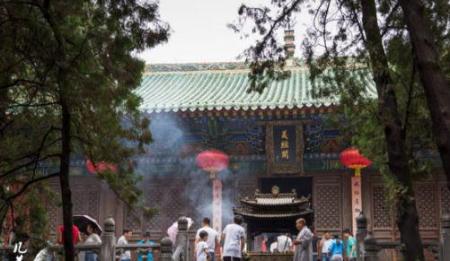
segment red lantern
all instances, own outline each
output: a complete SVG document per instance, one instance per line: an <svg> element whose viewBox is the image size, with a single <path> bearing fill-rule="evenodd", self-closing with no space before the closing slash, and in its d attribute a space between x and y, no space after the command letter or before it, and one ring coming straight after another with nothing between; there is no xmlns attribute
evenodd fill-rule
<svg viewBox="0 0 450 261"><path fill-rule="evenodd" d="M217 177L217 173L227 168L229 163L229 157L224 153L218 150L208 150L202 152L197 155L196 162L198 166L205 171L209 172L213 184L212 205L213 226L215 230L221 232L222 226L222 184L221 180Z"/></svg>
<svg viewBox="0 0 450 261"><path fill-rule="evenodd" d="M359 153L358 149L353 148L349 148L341 152L340 157L340 162L345 166L348 168L355 169L355 176L360 176L361 170L363 168L370 166L372 162L368 159Z"/></svg>
<svg viewBox="0 0 450 261"><path fill-rule="evenodd" d="M199 168L211 173L216 173L221 171L227 168L229 163L229 156L224 153L218 150L209 150L201 152L197 155L196 162Z"/></svg>
<svg viewBox="0 0 450 261"><path fill-rule="evenodd" d="M106 171L110 171L114 173L118 172L117 171L117 165L109 163L107 163L103 161L101 161L95 164L89 159L87 159L86 162L86 167L89 173L94 174L100 174Z"/></svg>

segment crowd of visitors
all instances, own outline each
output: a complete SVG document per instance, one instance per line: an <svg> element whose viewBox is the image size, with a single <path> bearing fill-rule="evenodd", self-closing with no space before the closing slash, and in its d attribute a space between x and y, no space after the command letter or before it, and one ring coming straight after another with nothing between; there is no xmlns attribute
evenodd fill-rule
<svg viewBox="0 0 450 261"><path fill-rule="evenodd" d="M72 229L73 237L73 241L74 245L81 244L101 244L102 242L98 229L93 224L87 224L85 229L82 233L76 225L73 225ZM137 261L153 261L153 249L139 249L137 252ZM99 259L96 253L92 251L81 251L78 255L78 261L98 261ZM117 245L127 245L131 240L133 235L132 231L128 229L124 229L122 234L117 241ZM127 250L119 252L119 261L129 261L133 260L132 258L131 251ZM151 245L156 243L150 239L150 232L145 232L142 239L137 242L137 244L147 244ZM59 226L57 232L57 242L62 245L64 243L63 238L63 234L64 230L63 226Z"/></svg>
<svg viewBox="0 0 450 261"><path fill-rule="evenodd" d="M298 231L298 235L293 239L289 233L283 233L273 236L269 239L268 235L263 235L262 243L258 251L263 252L278 253L282 254L287 253L293 253L293 261L355 261L357 256L356 249L356 240L349 229L344 230L342 238L338 235L333 235L329 232L323 232L320 240L307 225L305 219L300 218L296 222L296 227ZM209 218L203 218L201 227L197 231L195 239L195 248L194 250L196 261L215 261L218 256L222 256L222 261L241 261L245 257L246 247L246 233L242 223L243 221L241 216L235 216L232 223L225 226L221 234L211 227L211 223ZM74 224L72 228L73 240L74 245L81 244L101 244L101 228L95 223L88 223L80 229ZM154 261L153 248L144 248L137 250L133 256L129 250L118 251L118 259L121 261L129 261L133 260L142 261ZM99 260L97 254L92 251L81 251L78 256L78 261L95 261ZM117 241L117 245L126 245L131 242L133 235L132 230L124 229L122 234ZM152 245L156 243L151 240L150 232L145 232L141 240L133 241L139 244ZM58 244L64 244L64 228L62 225L57 227L57 235L56 240ZM176 234L172 234L171 240L176 244ZM18 238L20 233L16 232L17 235L12 235L11 238ZM51 260L46 257L38 260ZM45 250L40 254L45 257ZM188 226L192 225L192 219ZM177 226L175 231L178 232Z"/></svg>
<svg viewBox="0 0 450 261"><path fill-rule="evenodd" d="M340 261L344 260L348 261L352 261L356 260L356 239L352 235L349 229L345 229L343 235L344 240L340 240L339 235L330 236L332 235L328 232L324 232L322 239L318 242L318 247L319 260L324 261Z"/></svg>
<svg viewBox="0 0 450 261"><path fill-rule="evenodd" d="M325 261L351 261L356 260L356 241L348 229L344 231L342 240L338 235L332 235L328 232L323 233L321 240L316 243L317 238L307 225L305 219L300 218L296 222L296 227L299 232L296 238L292 239L289 233L279 234L270 245L269 251L272 253L285 253L294 252L293 261L314 261L318 260ZM242 221L241 217L236 216L233 223L226 226L223 231L220 237L223 248L221 254L223 261L241 261L244 255L246 237L245 230L241 225ZM204 218L202 227L197 231L196 238L196 255L197 261L214 261L216 254L220 253L219 239L218 232L210 227L210 219ZM267 245L269 240L264 236L259 252L268 252ZM314 251L318 251L318 255L313 256Z"/></svg>

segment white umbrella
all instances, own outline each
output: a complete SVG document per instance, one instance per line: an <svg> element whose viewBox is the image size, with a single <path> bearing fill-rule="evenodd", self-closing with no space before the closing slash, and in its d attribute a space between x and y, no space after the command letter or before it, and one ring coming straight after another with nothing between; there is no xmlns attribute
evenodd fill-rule
<svg viewBox="0 0 450 261"><path fill-rule="evenodd" d="M75 225L79 228L81 232L86 233L86 228L88 224L91 224L97 231L100 236L102 232L102 230L100 226L96 220L88 215L74 215L72 218L74 225Z"/></svg>

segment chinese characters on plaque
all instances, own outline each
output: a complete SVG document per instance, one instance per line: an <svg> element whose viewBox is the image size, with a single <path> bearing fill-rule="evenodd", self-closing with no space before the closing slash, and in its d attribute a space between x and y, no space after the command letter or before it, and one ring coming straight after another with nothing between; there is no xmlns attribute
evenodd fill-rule
<svg viewBox="0 0 450 261"><path fill-rule="evenodd" d="M269 122L266 126L266 142L267 164L267 172L269 175L276 174L303 174L303 126L301 122L297 121L290 121L288 122Z"/></svg>
<svg viewBox="0 0 450 261"><path fill-rule="evenodd" d="M356 231L356 219L359 215L362 210L362 205L361 184L361 177L359 176L352 176L351 183L352 181L352 190L351 188L352 194L352 211L353 229L354 234Z"/></svg>
<svg viewBox="0 0 450 261"><path fill-rule="evenodd" d="M280 146L281 150L281 156L282 160L289 160L289 139L288 135L287 130L282 130L281 138L281 142Z"/></svg>
<svg viewBox="0 0 450 261"><path fill-rule="evenodd" d="M214 179L213 182L213 227L215 230L220 232L222 227L222 182L218 179Z"/></svg>
<svg viewBox="0 0 450 261"><path fill-rule="evenodd" d="M295 126L274 126L274 147L275 161L280 163L285 162L295 162L296 156L295 145L296 147L296 131Z"/></svg>

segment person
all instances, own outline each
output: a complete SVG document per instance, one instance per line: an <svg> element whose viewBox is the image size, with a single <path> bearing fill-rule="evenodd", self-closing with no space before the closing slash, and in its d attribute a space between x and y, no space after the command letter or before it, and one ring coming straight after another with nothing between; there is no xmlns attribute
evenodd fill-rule
<svg viewBox="0 0 450 261"><path fill-rule="evenodd" d="M261 246L260 248L262 253L267 253L268 250L267 249L268 238L266 234L264 234L261 242Z"/></svg>
<svg viewBox="0 0 450 261"><path fill-rule="evenodd" d="M206 217L202 219L202 228L198 229L197 233L196 234L196 239L195 243L197 244L200 240L200 232L205 231L208 235L207 243L208 247L208 255L210 256L210 260L213 261L215 260L215 253L216 247L220 246L219 245L218 232L212 228L210 226L210 219Z"/></svg>
<svg viewBox="0 0 450 261"><path fill-rule="evenodd" d="M167 230L167 234L169 238L172 242L175 246L176 244L176 240L178 232L178 221L175 221ZM181 217L178 219L182 218L186 218L188 222L188 229L192 226L194 222L193 222L192 218L186 217ZM175 256L175 253L174 254Z"/></svg>
<svg viewBox="0 0 450 261"><path fill-rule="evenodd" d="M293 243L292 245L292 241L289 235L290 234L282 234L277 237L277 249L279 253L285 253L291 250Z"/></svg>
<svg viewBox="0 0 450 261"><path fill-rule="evenodd" d="M146 251L140 251L140 254L139 252L137 261L143 261L145 253L146 253L146 260L149 261L153 261L154 259L153 254L151 249L150 249ZM146 244L155 245L155 242L151 240L150 239L150 231L149 233L148 231L144 233L144 237L142 240L138 241L138 244Z"/></svg>
<svg viewBox="0 0 450 261"><path fill-rule="evenodd" d="M87 238L84 242L84 243L91 244L100 244L103 242L98 234L97 229L91 224L87 224L86 227L86 233L88 237ZM85 253L85 257L84 260L87 261L97 261L97 254L92 251L88 251Z"/></svg>
<svg viewBox="0 0 450 261"><path fill-rule="evenodd" d="M47 244L47 246L39 251L33 260L34 261L56 261L55 253L49 249L51 248L49 247L51 243L50 242L46 242Z"/></svg>
<svg viewBox="0 0 450 261"><path fill-rule="evenodd" d="M222 233L221 241L223 242L223 261L240 261L242 258L242 253L244 249L245 245L245 239L246 237L244 228L241 226L242 222L242 216L234 216L234 224L228 224L224 229Z"/></svg>
<svg viewBox="0 0 450 261"><path fill-rule="evenodd" d="M294 261L312 261L313 259L313 251L312 244L313 234L310 229L306 226L306 220L302 218L301 218L296 221L296 228L298 229L299 233L297 237L294 241L294 245L296 246L296 250L294 256Z"/></svg>
<svg viewBox="0 0 450 261"><path fill-rule="evenodd" d="M332 241L331 236L329 232L325 232L320 242L319 241L319 246L320 256L322 261L330 261L329 249L332 243Z"/></svg>
<svg viewBox="0 0 450 261"><path fill-rule="evenodd" d="M209 246L207 242L208 240L208 234L205 230L201 230L199 234L199 239L197 243L196 244L196 261L205 261L210 260Z"/></svg>
<svg viewBox="0 0 450 261"><path fill-rule="evenodd" d="M273 241L270 245L270 253L278 253L278 243L277 241Z"/></svg>
<svg viewBox="0 0 450 261"><path fill-rule="evenodd" d="M120 236L117 242L118 245L124 245L128 244L128 241L131 240L132 235L132 231L128 229L124 229L121 238ZM131 261L131 252L128 250L124 250L120 256L120 261Z"/></svg>
<svg viewBox="0 0 450 261"><path fill-rule="evenodd" d="M81 234L79 229L76 225L72 225L72 238L74 246L80 242L81 242ZM63 235L64 231L64 227L63 225L59 225L58 227L57 234L57 243L63 245L64 243L64 237Z"/></svg>
<svg viewBox="0 0 450 261"><path fill-rule="evenodd" d="M340 240L338 235L334 235L334 239L333 239L331 244L329 248L330 261L343 261L343 255L344 249L343 242Z"/></svg>
<svg viewBox="0 0 450 261"><path fill-rule="evenodd" d="M353 261L356 260L357 256L356 245L356 239L353 237L351 231L350 233L350 229L345 229L343 235L344 233L344 237L346 249L345 253L348 258L349 261Z"/></svg>
<svg viewBox="0 0 450 261"><path fill-rule="evenodd" d="M314 226L312 224L310 227L310 231L312 232L313 236L312 240L312 244L313 260L318 260L319 258L318 251L318 247L319 237L318 237Z"/></svg>

